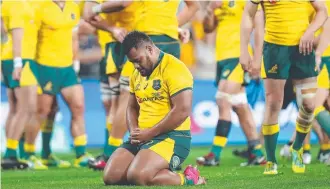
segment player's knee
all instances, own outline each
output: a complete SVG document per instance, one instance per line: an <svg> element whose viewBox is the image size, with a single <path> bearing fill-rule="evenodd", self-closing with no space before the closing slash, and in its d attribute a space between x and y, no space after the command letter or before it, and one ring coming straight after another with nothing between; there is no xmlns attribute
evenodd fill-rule
<svg viewBox="0 0 330 189"><path fill-rule="evenodd" d="M283 103L283 99L281 95L276 94L268 92L266 92L266 107L267 105L269 110L270 108L270 111L275 112L280 111L281 109L281 107Z"/></svg>
<svg viewBox="0 0 330 189"><path fill-rule="evenodd" d="M138 185L148 185L148 184L151 180L148 175L150 174L145 170L138 170L134 168L130 168L128 171L127 176L128 181L132 183L134 183Z"/></svg>
<svg viewBox="0 0 330 189"><path fill-rule="evenodd" d="M84 107L85 109L84 104L84 102L82 101L78 101L74 103L73 104L71 107L72 115L73 117L82 116L84 112Z"/></svg>
<svg viewBox="0 0 330 189"><path fill-rule="evenodd" d="M37 111L40 117L46 117L50 114L51 110L51 107L45 106L41 106L43 105L39 106Z"/></svg>
<svg viewBox="0 0 330 189"><path fill-rule="evenodd" d="M123 174L124 174L124 171L118 169L114 169L110 167L107 166L105 169L103 177L103 181L105 185L112 185L117 184L119 183L121 179Z"/></svg>
<svg viewBox="0 0 330 189"><path fill-rule="evenodd" d="M311 113L313 112L315 108L315 104L313 100L304 100L303 99L302 104L303 107L306 112L307 113Z"/></svg>

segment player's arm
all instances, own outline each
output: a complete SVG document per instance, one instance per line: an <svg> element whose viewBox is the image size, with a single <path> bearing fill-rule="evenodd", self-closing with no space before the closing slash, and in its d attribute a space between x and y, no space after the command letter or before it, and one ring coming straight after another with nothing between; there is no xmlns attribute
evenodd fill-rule
<svg viewBox="0 0 330 189"><path fill-rule="evenodd" d="M13 75L14 79L18 80L20 77L21 70L23 65L22 58L22 47L24 32L24 21L23 14L16 12L13 7L12 9L10 9L9 17L8 32L11 32L12 38L12 50L14 61L14 70Z"/></svg>
<svg viewBox="0 0 330 189"><path fill-rule="evenodd" d="M184 1L186 5L183 9L179 14L177 18L179 26L180 27L187 23L192 19L195 14L200 8L200 3L198 1L194 1L184 0Z"/></svg>
<svg viewBox="0 0 330 189"><path fill-rule="evenodd" d="M81 19L79 25L78 35L80 36L82 35L86 35L95 34L97 30L96 29L96 28L89 23L87 22L83 19Z"/></svg>
<svg viewBox="0 0 330 189"><path fill-rule="evenodd" d="M321 1L312 1L311 3L314 9L316 14L315 14L314 18L307 29L302 37L301 37L299 45L299 51L305 55L311 53L313 50L314 33L323 25L327 18L328 17L327 10L325 3Z"/></svg>
<svg viewBox="0 0 330 189"><path fill-rule="evenodd" d="M158 124L151 128L151 132L153 136L157 136L168 132L174 130L182 124L189 116L191 112L192 108L192 90L185 90L181 92L180 92L174 96L171 97L171 101L172 107L171 111L167 114L165 118L158 123Z"/></svg>
<svg viewBox="0 0 330 189"><path fill-rule="evenodd" d="M136 100L135 94L134 93L130 93L128 101L128 104L126 114L126 120L128 127L128 128L130 132L137 128L138 128L138 121L139 109L140 109L138 104Z"/></svg>
<svg viewBox="0 0 330 189"><path fill-rule="evenodd" d="M254 19L254 47L253 58L257 63L261 63L263 50L264 36L264 30L265 32L264 26L264 15L263 10L258 10Z"/></svg>
<svg viewBox="0 0 330 189"><path fill-rule="evenodd" d="M78 54L79 54L79 35L78 37L79 30L79 26L76 26L76 28L74 28L72 35L72 42L73 58L73 67L77 74L79 72L80 68L80 62Z"/></svg>
<svg viewBox="0 0 330 189"><path fill-rule="evenodd" d="M92 8L92 12L95 16L96 15L100 13L107 13L116 12L120 11L124 9L128 6L133 2L132 0L128 0L122 1L123 0L118 1L108 0L107 1L101 4L93 6Z"/></svg>
<svg viewBox="0 0 330 189"><path fill-rule="evenodd" d="M216 17L214 13L214 11L217 6L216 3L218 3L213 1L209 3L206 9L206 13L203 20L203 24L204 32L206 33L210 33L214 31L217 26L218 23ZM220 4L219 6L221 6Z"/></svg>
<svg viewBox="0 0 330 189"><path fill-rule="evenodd" d="M329 47L330 43L330 16L326 21L323 26L323 30L319 37L316 50L315 53L318 56L322 56L323 52Z"/></svg>
<svg viewBox="0 0 330 189"><path fill-rule="evenodd" d="M246 3L242 17L241 25L240 38L241 42L240 43L240 47L241 53L240 58L240 62L244 70L246 70L246 71L250 69L250 57L248 49L249 44L250 40L250 36L252 32L253 29L255 16L257 12L258 4L261 1L250 1Z"/></svg>

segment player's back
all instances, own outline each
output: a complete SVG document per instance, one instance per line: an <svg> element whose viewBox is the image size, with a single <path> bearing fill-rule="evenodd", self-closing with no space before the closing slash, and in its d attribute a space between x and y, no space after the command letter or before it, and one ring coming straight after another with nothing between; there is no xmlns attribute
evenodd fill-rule
<svg viewBox="0 0 330 189"><path fill-rule="evenodd" d="M166 35L174 39L178 39L178 29L177 12L180 2L181 1L167 0L162 1L141 1L142 11L136 26L136 30L141 31L149 35Z"/></svg>
<svg viewBox="0 0 330 189"><path fill-rule="evenodd" d="M242 16L244 10L245 2L237 1L224 1L221 7L216 9L214 13L218 23L217 27L216 46L216 60L218 61L223 60L229 58L236 58L240 56L240 24Z"/></svg>
<svg viewBox="0 0 330 189"><path fill-rule="evenodd" d="M22 58L29 59L33 59L35 58L37 39L38 24L36 22L36 14L35 16L37 5L38 7L38 2L16 1L3 1L1 5L2 17L4 24L4 26L7 30L7 40L1 46L1 60L9 59L13 59L12 48L13 43L12 39L12 35L9 31L14 28L23 28L24 30L23 38L22 43Z"/></svg>
<svg viewBox="0 0 330 189"><path fill-rule="evenodd" d="M265 37L265 41L276 44L290 46L298 45L300 40L300 39L309 25L309 15L310 17L309 11L310 1L278 1L273 4L267 1L263 1L262 4L265 14L266 25L265 26L266 30Z"/></svg>
<svg viewBox="0 0 330 189"><path fill-rule="evenodd" d="M66 1L63 10L53 1L48 1L43 3L38 11L38 18L40 21L40 27L38 39L38 44L37 59L38 63L49 66L60 67L66 67L71 65L72 63L73 52L72 47L72 37L73 29L77 26L80 17L79 12L79 8L77 4L70 1Z"/></svg>
<svg viewBox="0 0 330 189"><path fill-rule="evenodd" d="M171 55L163 52L162 51L158 63L149 77L142 77L136 69L131 77L130 90L134 92L140 107L140 114L138 119L140 128L149 128L155 125L165 117L171 110L171 106L170 99L177 94L184 90L192 89L193 85L193 78L189 70L183 62ZM190 130L190 118L188 118L175 130Z"/></svg>

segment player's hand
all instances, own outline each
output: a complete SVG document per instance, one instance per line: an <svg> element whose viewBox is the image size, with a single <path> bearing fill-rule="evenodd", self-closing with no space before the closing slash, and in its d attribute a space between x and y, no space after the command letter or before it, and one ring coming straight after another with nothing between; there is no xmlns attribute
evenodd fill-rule
<svg viewBox="0 0 330 189"><path fill-rule="evenodd" d="M16 80L20 80L21 76L21 74L22 68L20 67L18 67L14 69L13 74L13 79Z"/></svg>
<svg viewBox="0 0 330 189"><path fill-rule="evenodd" d="M320 72L321 70L320 65L321 67L322 58L321 60L321 55L317 54L315 54L315 58L316 66L317 71Z"/></svg>
<svg viewBox="0 0 330 189"><path fill-rule="evenodd" d="M149 141L153 138L153 136L150 129L146 129L142 130L138 128L136 129L134 129L131 133L131 142L132 144L136 144L143 143Z"/></svg>
<svg viewBox="0 0 330 189"><path fill-rule="evenodd" d="M189 42L190 37L190 33L189 29L181 29L180 27L179 32L179 39L180 39L183 44L184 42L184 44Z"/></svg>
<svg viewBox="0 0 330 189"><path fill-rule="evenodd" d="M300 41L299 48L299 52L304 55L308 55L313 51L314 43L314 33L307 30L301 38Z"/></svg>
<svg viewBox="0 0 330 189"><path fill-rule="evenodd" d="M260 78L261 66L261 62L257 60L252 60L250 71L249 73L252 79L256 79Z"/></svg>
<svg viewBox="0 0 330 189"><path fill-rule="evenodd" d="M243 70L246 71L251 72L251 62L252 62L250 54L247 52L242 52L239 59L239 63L241 64Z"/></svg>
<svg viewBox="0 0 330 189"><path fill-rule="evenodd" d="M118 42L122 43L124 39L127 34L127 30L123 28L117 27L112 27L110 31L112 34L112 35Z"/></svg>

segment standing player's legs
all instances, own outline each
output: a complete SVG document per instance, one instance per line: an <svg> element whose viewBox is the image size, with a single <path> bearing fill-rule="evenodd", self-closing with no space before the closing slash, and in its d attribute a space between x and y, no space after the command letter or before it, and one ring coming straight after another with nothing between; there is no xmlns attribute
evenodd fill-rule
<svg viewBox="0 0 330 189"><path fill-rule="evenodd" d="M45 94L38 95L38 113L35 117L34 119L30 120L25 131L24 142L24 148L26 155L25 159L26 158L30 163L34 169L42 170L47 169L49 168L41 163L43 162L35 156L35 145L36 139L42 125L46 123L47 121L47 116L51 111L51 107L53 103L54 96L49 94Z"/></svg>
<svg viewBox="0 0 330 189"><path fill-rule="evenodd" d="M118 131L118 128L114 129L115 121L116 114L118 107L121 103L119 103L120 87L119 79L120 75L120 71L123 63L126 60L121 51L121 44L117 42L113 42L106 45L106 52L104 60L101 65L104 68L101 68L102 74L103 74L101 78L105 82L109 83L108 88L110 100L111 107L108 114L107 120L107 124L108 134L105 143L104 150L103 154L99 156L93 161L89 162L89 167L95 169L99 170L103 170L106 165L108 159L111 155L122 143L122 139L123 135L116 138L113 137L113 132ZM124 122L121 118L119 122Z"/></svg>
<svg viewBox="0 0 330 189"><path fill-rule="evenodd" d="M265 146L267 157L268 164L264 173L265 174L277 174L277 169L276 165L277 163L275 154L278 136L280 128L278 122L278 118L281 108L283 101L284 93L283 93L285 82L285 80L271 79L265 79L265 83L266 101L264 118L262 127L262 131L264 136Z"/></svg>
<svg viewBox="0 0 330 189"><path fill-rule="evenodd" d="M27 122L36 114L37 108L37 92L36 67L35 63L31 60L23 60L23 67L20 80L18 81L13 80L12 76L13 66L13 61L2 61L2 67L5 80L7 84L8 88L13 88L13 92L14 96L9 97L14 97L16 101L11 100L12 106L15 106L15 112L11 118L8 124L7 129L7 145L5 154L1 165L3 169L17 168L22 169L27 168L27 164L19 162L17 158L17 150L20 139L24 131Z"/></svg>
<svg viewBox="0 0 330 189"><path fill-rule="evenodd" d="M42 139L42 150L41 154L42 162L45 165L49 166L53 166L61 168L66 168L71 166L70 162L62 160L61 160L52 154L51 145L51 138L54 130L55 118L56 115L59 110L59 106L56 98L55 96L52 105L51 110L48 116L47 115L47 120L41 125Z"/></svg>
<svg viewBox="0 0 330 189"><path fill-rule="evenodd" d="M217 63L217 76L218 90L216 94L216 101L218 106L219 112L219 119L217 125L212 147L210 153L205 156L197 158L197 163L201 165L211 166L218 165L221 153L227 142L227 140L231 127L231 115L232 105L236 105L248 102L244 94L239 94L243 80L243 71L239 63L237 58L234 58L221 61ZM235 99L235 101L232 100Z"/></svg>
<svg viewBox="0 0 330 189"><path fill-rule="evenodd" d="M120 94L119 96L117 109L115 115L113 119L113 128L111 134L109 138L109 144L114 147L112 147L111 153L107 154L109 158L115 150L122 144L123 140L122 140L124 136L127 131L126 118L126 111L128 102L129 90L129 79L131 75L134 71L134 65L130 62L126 62L123 67L119 81L120 83Z"/></svg>
<svg viewBox="0 0 330 189"><path fill-rule="evenodd" d="M303 162L302 156L303 152L302 146L307 134L309 133L312 127L312 123L314 119L315 98L317 91L317 76L314 53L308 55L304 55L300 54L298 46L294 46L289 48L289 52L291 55L290 59L292 64L289 72L293 80L293 84L295 85L297 102L299 107L299 111L296 122L296 137L294 142L292 146L292 169L294 173L305 173L305 166Z"/></svg>
<svg viewBox="0 0 330 189"><path fill-rule="evenodd" d="M85 167L91 157L90 155L86 153L87 137L85 129L84 111L84 93L83 88L77 81L77 77L75 74L73 69L67 70L71 76L67 78L69 83L65 84L62 88L61 93L71 112L71 134L74 140L74 145L76 156L74 163L74 167Z"/></svg>
<svg viewBox="0 0 330 189"><path fill-rule="evenodd" d="M289 47L285 46L278 45L266 42L264 42L263 56L264 60L261 67L261 77L264 78L266 100L264 118L262 126L262 132L264 136L264 143L266 151L267 157L267 164L264 173L266 175L272 175L277 174L277 163L275 154L278 136L280 128L278 121L279 114L282 107L284 96L284 90L286 81L289 77L289 72L291 64L290 60Z"/></svg>
<svg viewBox="0 0 330 189"><path fill-rule="evenodd" d="M16 105L15 107L16 101L14 91L13 89L7 88L6 91L8 100L9 108L8 114L7 117L5 124L5 133L7 139L8 137L9 128L11 124L11 123L16 111Z"/></svg>
<svg viewBox="0 0 330 189"><path fill-rule="evenodd" d="M232 99L233 109L236 113L238 116L240 124L248 141L248 160L246 163L242 163L241 166L266 164L266 162L263 154L261 150L262 146L259 139L258 133L256 129L256 124L253 118L253 117L249 104L248 104L244 86L242 87L239 94L238 95L234 95Z"/></svg>

